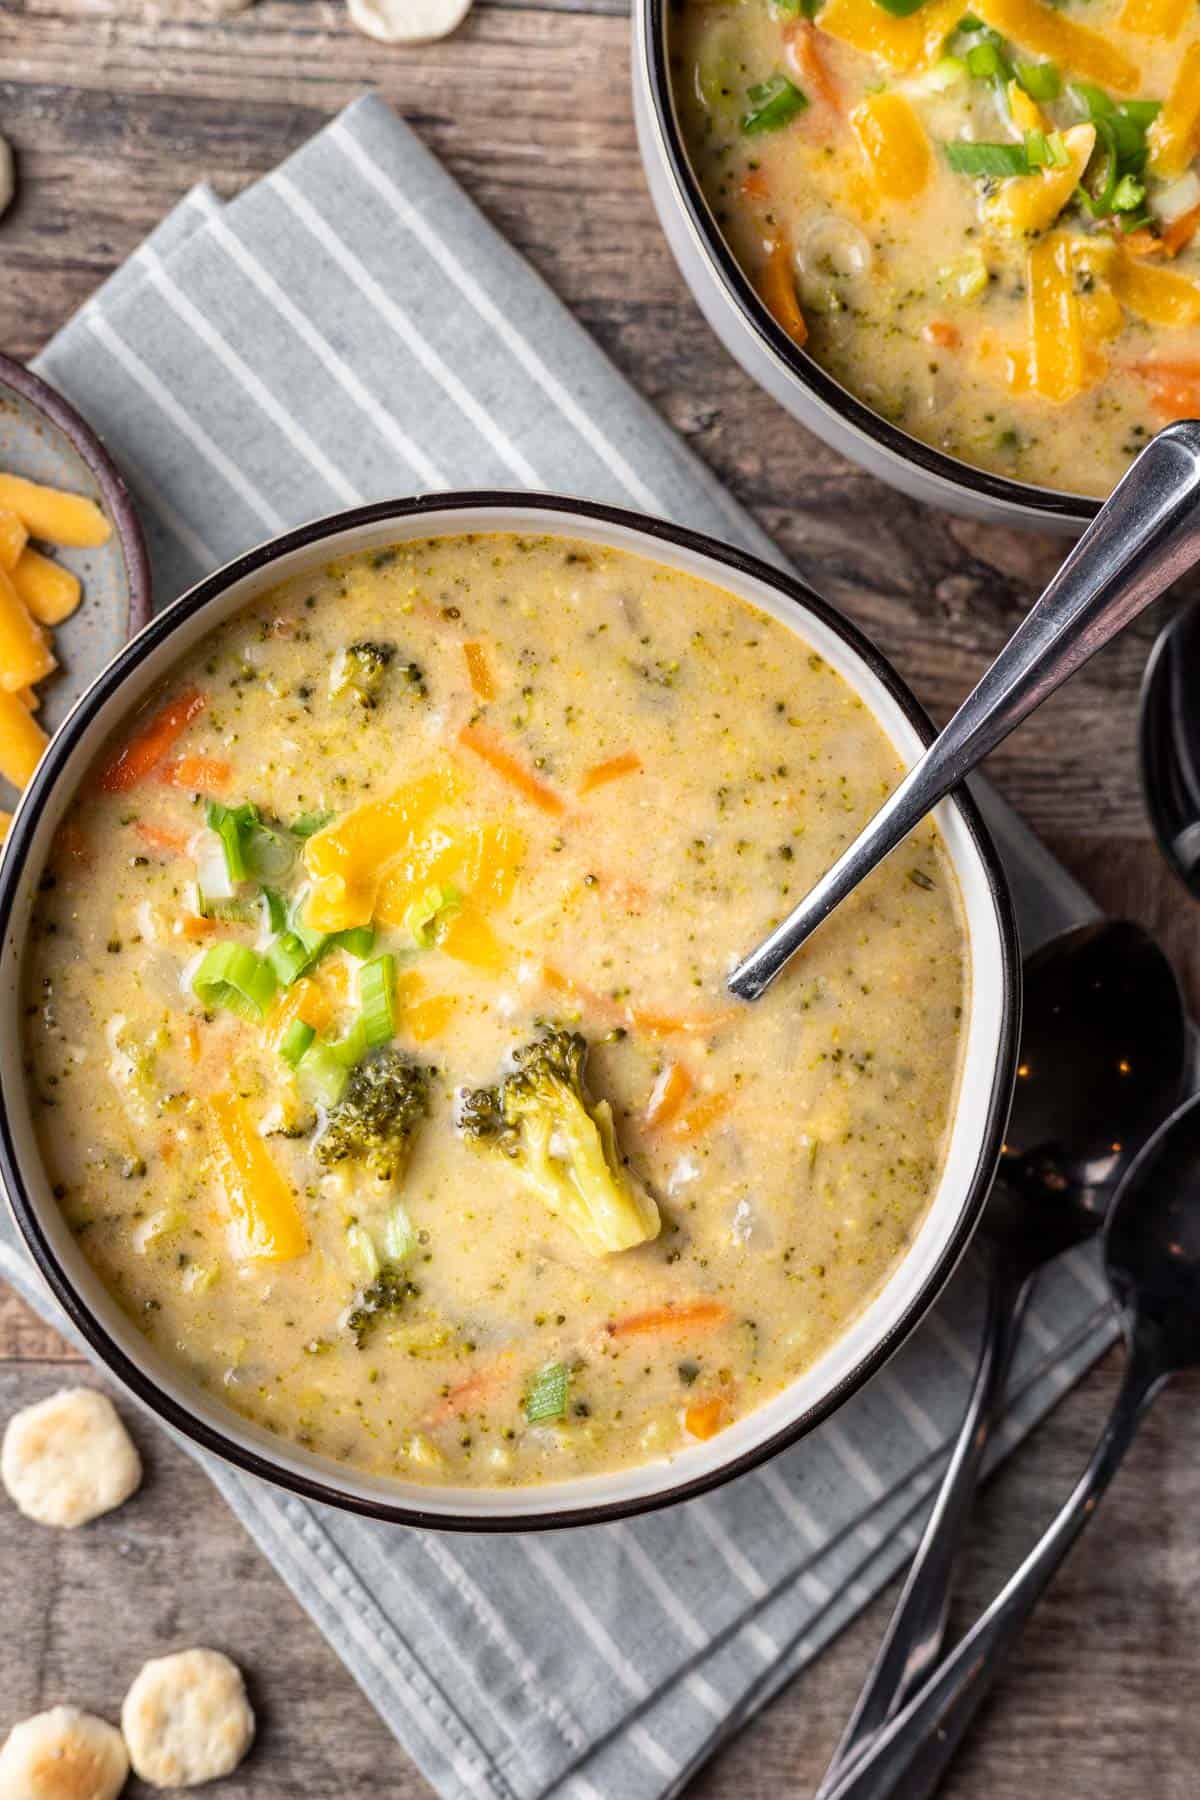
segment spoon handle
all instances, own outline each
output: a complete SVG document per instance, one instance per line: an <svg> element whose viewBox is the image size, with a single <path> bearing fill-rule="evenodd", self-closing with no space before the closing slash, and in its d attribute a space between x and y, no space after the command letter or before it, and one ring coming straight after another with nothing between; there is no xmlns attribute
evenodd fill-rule
<svg viewBox="0 0 1200 1800"><path fill-rule="evenodd" d="M1122 1385L1108 1424L1076 1488L1039 1543L984 1614L913 1700L882 1730L876 1740L831 1791L827 1800L881 1800L893 1796L921 1800L935 1792L973 1715L993 1683L1007 1653L1080 1532L1091 1517L1134 1438L1144 1412L1168 1375L1155 1344L1135 1329Z"/></svg>
<svg viewBox="0 0 1200 1800"><path fill-rule="evenodd" d="M1140 454L1003 650L933 744L841 858L779 926L729 975L728 988L742 999L757 999L809 935L957 784L1030 713L1200 557L1200 422L1186 421L1167 426Z"/></svg>
<svg viewBox="0 0 1200 1800"><path fill-rule="evenodd" d="M1023 1317L1030 1281L999 1258L990 1257L986 1316L978 1366L962 1425L937 1498L881 1647L815 1800L823 1800L887 1722L900 1711L932 1671L944 1641L955 1563L979 1478L983 1457L1005 1388L1008 1371Z"/></svg>

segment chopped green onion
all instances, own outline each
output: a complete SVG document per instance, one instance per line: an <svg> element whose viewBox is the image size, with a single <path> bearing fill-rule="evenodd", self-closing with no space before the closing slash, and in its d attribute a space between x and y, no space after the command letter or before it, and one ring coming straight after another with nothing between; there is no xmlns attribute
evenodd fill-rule
<svg viewBox="0 0 1200 1800"><path fill-rule="evenodd" d="M255 814L242 832L243 857L250 877L263 883L283 880L292 871L296 858L296 846L291 837L266 825L258 818L256 809L252 809Z"/></svg>
<svg viewBox="0 0 1200 1800"><path fill-rule="evenodd" d="M1112 209L1114 213L1131 213L1137 211L1143 204L1146 194L1146 185L1127 172L1118 182L1112 197Z"/></svg>
<svg viewBox="0 0 1200 1800"><path fill-rule="evenodd" d="M293 822L290 828L291 834L297 838L304 839L314 835L333 819L334 815L331 811L311 811L302 815Z"/></svg>
<svg viewBox="0 0 1200 1800"><path fill-rule="evenodd" d="M333 1107L341 1097L349 1079L350 1067L339 1057L331 1046L317 1038L308 1048L297 1065L297 1074L307 1095L327 1107Z"/></svg>
<svg viewBox="0 0 1200 1800"><path fill-rule="evenodd" d="M196 888L196 906L198 914L202 917L234 923L253 923L257 909L253 901L219 894L214 895L208 894L198 881Z"/></svg>
<svg viewBox="0 0 1200 1800"><path fill-rule="evenodd" d="M1085 180L1076 191L1076 197L1094 219L1111 214L1113 198L1117 188L1119 155L1115 137L1110 121L1105 115L1093 115L1093 122L1097 136L1096 148L1085 172ZM1091 176L1092 185L1087 185L1087 175Z"/></svg>
<svg viewBox="0 0 1200 1800"><path fill-rule="evenodd" d="M438 942L450 920L462 908L462 894L454 884L436 884L428 887L405 911L404 927L419 948L428 949Z"/></svg>
<svg viewBox="0 0 1200 1800"><path fill-rule="evenodd" d="M1014 66L1014 75L1019 85L1030 98L1040 102L1051 101L1059 97L1062 90L1061 73L1053 62L1032 63L1018 62Z"/></svg>
<svg viewBox="0 0 1200 1800"><path fill-rule="evenodd" d="M275 938L267 948L266 955L280 987L289 988L312 964L315 959L312 949L294 931L285 931Z"/></svg>
<svg viewBox="0 0 1200 1800"><path fill-rule="evenodd" d="M398 1202L391 1210L385 1223L382 1236L384 1257L392 1264L404 1264L415 1252L418 1245L417 1233L404 1206Z"/></svg>
<svg viewBox="0 0 1200 1800"><path fill-rule="evenodd" d="M1069 166L1070 155L1060 134L1054 131L1048 134L1038 131L1029 131L1024 134L1024 144L1027 158L1031 169L1060 168Z"/></svg>
<svg viewBox="0 0 1200 1800"><path fill-rule="evenodd" d="M1152 100L1130 100L1121 103L1118 109L1120 115L1126 118L1144 133L1157 117L1161 110L1161 102Z"/></svg>
<svg viewBox="0 0 1200 1800"><path fill-rule="evenodd" d="M1111 98L1095 85L1082 81L1071 81L1069 88L1070 95L1082 109L1088 118L1094 121L1098 118L1109 118L1115 113L1116 107Z"/></svg>
<svg viewBox="0 0 1200 1800"><path fill-rule="evenodd" d="M376 1047L389 1041L395 1036L397 1028L395 997L395 957L387 953L363 964L359 974L360 1016L368 1047Z"/></svg>
<svg viewBox="0 0 1200 1800"><path fill-rule="evenodd" d="M262 1018L276 991L276 974L267 959L248 947L228 940L212 947L205 953L192 979L193 990L205 1008L224 1008L244 1017L257 1020Z"/></svg>
<svg viewBox="0 0 1200 1800"><path fill-rule="evenodd" d="M779 129L789 123L809 105L807 96L784 75L777 74L768 80L747 89L748 108L741 120L741 131L747 135Z"/></svg>
<svg viewBox="0 0 1200 1800"><path fill-rule="evenodd" d="M546 1365L535 1377L525 1395L524 1409L527 1422L532 1423L561 1418L565 1414L570 1377L566 1364L560 1362Z"/></svg>
<svg viewBox="0 0 1200 1800"><path fill-rule="evenodd" d="M962 140L946 142L944 147L949 165L957 173L980 177L1004 177L1028 174L1030 165L1024 145L1005 143L981 143Z"/></svg>
<svg viewBox="0 0 1200 1800"><path fill-rule="evenodd" d="M315 1035L314 1028L302 1020L297 1018L290 1023L279 1047L279 1054L291 1067L295 1067L313 1042Z"/></svg>
<svg viewBox="0 0 1200 1800"><path fill-rule="evenodd" d="M959 20L951 35L963 32L969 33L986 29L984 21L972 14L966 12Z"/></svg>
<svg viewBox="0 0 1200 1800"><path fill-rule="evenodd" d="M971 46L967 52L966 62L968 72L974 79L990 79L1005 83L1011 78L1012 69L998 42L989 38Z"/></svg>
<svg viewBox="0 0 1200 1800"><path fill-rule="evenodd" d="M268 926L271 931L277 933L285 930L287 923L287 906L284 897L275 889L265 886L262 890L262 899L266 909Z"/></svg>
<svg viewBox="0 0 1200 1800"><path fill-rule="evenodd" d="M324 947L333 948L341 948L359 959L369 956L374 946L375 934L373 927L346 928L324 939Z"/></svg>
<svg viewBox="0 0 1200 1800"><path fill-rule="evenodd" d="M924 4L924 0L875 0L881 9L895 17L909 17Z"/></svg>
<svg viewBox="0 0 1200 1800"><path fill-rule="evenodd" d="M206 824L220 837L228 878L234 883L245 881L248 877L243 845L243 832L256 815L256 809L248 804L231 809L216 801L208 801L206 809Z"/></svg>
<svg viewBox="0 0 1200 1800"><path fill-rule="evenodd" d="M963 58L953 55L943 55L923 78L922 86L929 92L938 93L944 92L955 86L967 76L967 64Z"/></svg>

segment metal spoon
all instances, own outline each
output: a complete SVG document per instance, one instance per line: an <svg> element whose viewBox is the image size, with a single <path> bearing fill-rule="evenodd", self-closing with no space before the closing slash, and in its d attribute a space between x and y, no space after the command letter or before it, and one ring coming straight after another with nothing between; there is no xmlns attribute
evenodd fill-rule
<svg viewBox="0 0 1200 1800"><path fill-rule="evenodd" d="M1161 848L1170 865L1194 896L1200 900L1200 602L1184 607L1163 630L1152 650L1142 687L1139 729L1139 744L1143 787L1147 808Z"/></svg>
<svg viewBox="0 0 1200 1800"><path fill-rule="evenodd" d="M1107 1273L1129 1350L1124 1378L1108 1424L1079 1483L1035 1549L960 1644L831 1791L829 1800L881 1800L898 1792L913 1800L933 1793L969 1723L1031 1612L1097 1505L1131 1443L1146 1410L1170 1376L1200 1364L1200 1096L1176 1112L1150 1140L1127 1173L1115 1196L1105 1239Z"/></svg>
<svg viewBox="0 0 1200 1800"><path fill-rule="evenodd" d="M1132 922L1096 921L1064 933L1035 952L1024 965L1025 1006L1017 1087L999 1176L975 1237L987 1265L988 1297L979 1366L964 1418L938 1497L874 1665L818 1793L821 1800L931 1672L944 1638L955 1562L1032 1283L1037 1270L1102 1227L1112 1191L1154 1129L1183 1096L1191 1049L1183 999L1172 965L1147 932Z"/></svg>
<svg viewBox="0 0 1200 1800"><path fill-rule="evenodd" d="M965 776L1030 713L1200 557L1200 422L1187 421L1167 426L1140 454L1018 629L952 720L851 846L783 922L729 975L728 986L740 998L757 1000L808 936Z"/></svg>

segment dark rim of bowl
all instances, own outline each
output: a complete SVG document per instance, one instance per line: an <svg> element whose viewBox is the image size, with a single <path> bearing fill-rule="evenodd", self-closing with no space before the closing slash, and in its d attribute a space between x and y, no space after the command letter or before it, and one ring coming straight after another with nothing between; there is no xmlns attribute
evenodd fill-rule
<svg viewBox="0 0 1200 1800"><path fill-rule="evenodd" d="M63 396L24 365L0 353L0 384L10 388L64 434L93 474L117 534L125 569L129 633L140 632L150 618L152 585L149 556L135 502L113 458L93 429Z"/></svg>
<svg viewBox="0 0 1200 1800"><path fill-rule="evenodd" d="M746 324L762 339L799 385L811 391L826 406L892 456L977 497L1045 516L1048 524L1065 521L1082 529L1099 511L1100 501L1018 482L957 459L894 426L839 383L781 329L731 253L707 203L682 142L674 107L667 49L667 14L671 0L635 0L642 10L645 28L649 82L655 120L677 190L692 226L703 243L711 267Z"/></svg>
<svg viewBox="0 0 1200 1800"><path fill-rule="evenodd" d="M20 1230L44 1278L77 1329L116 1377L151 1410L191 1440L235 1465L305 1497L381 1520L437 1529L479 1531L547 1529L603 1522L653 1510L696 1496L756 1467L812 1430L875 1373L929 1310L966 1248L986 1198L1001 1148L1015 1075L1020 1007L1020 956L1008 885L997 853L971 796L961 788L952 797L983 868L1000 935L1003 999L995 1065L978 1159L962 1200L957 1221L935 1267L892 1329L827 1396L754 1448L702 1475L671 1484L652 1495L538 1513L514 1511L493 1517L435 1511L350 1494L331 1481L286 1469L194 1416L126 1355L79 1298L44 1233L18 1162L10 1124L9 1085L20 1078L21 1057L8 1059L0 1073L0 1173ZM17 813L0 865L0 940L9 955L22 956L24 946L9 939L14 904L28 877L25 867L38 819L76 745L96 715L143 660L210 601L291 551L309 549L348 529L488 508L542 512L551 531L572 520L634 530L645 538L711 558L720 566L763 583L832 630L876 676L926 744L935 735L931 720L879 650L844 617L793 576L707 536L623 509L552 495L487 490L439 494L369 505L306 524L246 553L207 577L160 614L99 674L52 740Z"/></svg>

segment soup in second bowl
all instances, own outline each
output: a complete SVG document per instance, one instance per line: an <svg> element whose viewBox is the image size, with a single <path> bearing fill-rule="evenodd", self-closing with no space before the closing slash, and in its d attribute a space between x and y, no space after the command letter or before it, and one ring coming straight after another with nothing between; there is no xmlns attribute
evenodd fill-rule
<svg viewBox="0 0 1200 1800"><path fill-rule="evenodd" d="M212 633L107 751L62 830L38 899L28 955L27 1059L42 1150L63 1211L93 1267L150 1340L232 1408L286 1438L366 1470L437 1482L518 1485L645 1462L711 1436L770 1396L825 1350L895 1269L936 1188L953 1103L967 968L954 874L933 826L924 827L819 935L796 968L754 1009L729 1002L729 962L813 882L898 779L896 752L845 680L783 625L696 578L568 538L494 535L411 542L291 580Z"/></svg>
<svg viewBox="0 0 1200 1800"><path fill-rule="evenodd" d="M1200 13L1184 0L875 0L680 0L671 9L670 48L677 109L696 174L733 253L780 324L839 381L883 417L953 456L1014 479L1091 497L1106 495L1149 436L1169 419L1200 416Z"/></svg>

